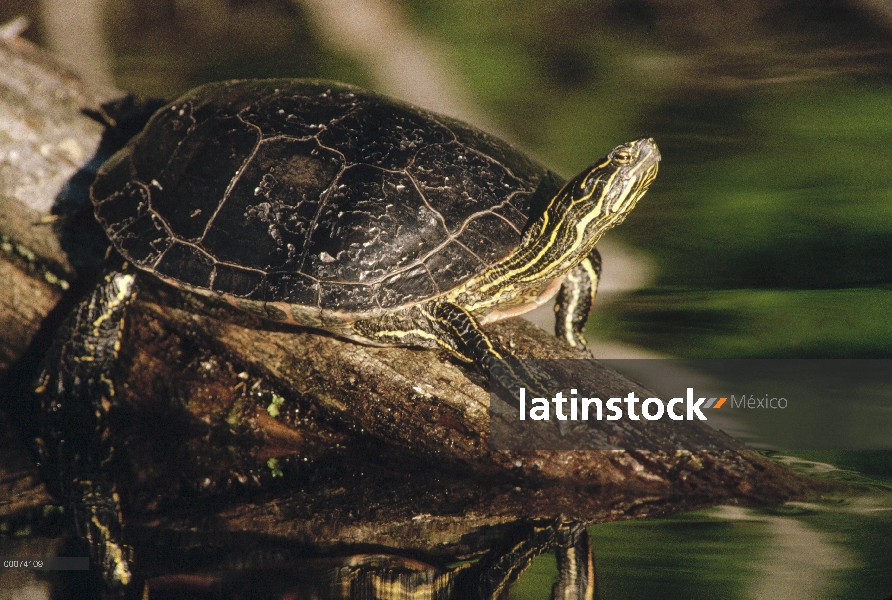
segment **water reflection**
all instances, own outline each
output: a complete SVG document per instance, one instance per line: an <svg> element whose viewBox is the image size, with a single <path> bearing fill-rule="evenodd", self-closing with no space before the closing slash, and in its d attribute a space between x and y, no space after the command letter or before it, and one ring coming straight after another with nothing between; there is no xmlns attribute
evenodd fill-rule
<svg viewBox="0 0 892 600"><path fill-rule="evenodd" d="M433 559L407 556L395 549L379 548L372 552L331 556L313 556L253 567L159 576L147 581L152 599L191 597L205 599L286 599L309 598L321 600L387 600L399 598L407 600L496 599L505 597L511 586L528 568L536 557L551 552L555 554L558 574L552 586L551 599L582 600L596 598L594 567L588 530L582 523L558 521L516 522L500 526L497 535L492 531L473 533L466 537L479 539L476 545L458 555ZM241 559L247 561L264 555L262 546Z"/></svg>
<svg viewBox="0 0 892 600"><path fill-rule="evenodd" d="M885 599L892 593L892 576L889 557L892 553L892 487L890 481L791 456L775 456L778 461L830 483L820 497L766 509L723 506L659 519L600 524L590 528L599 576L599 599L604 600L637 600L641 598L659 598L663 600L751 600L758 597L778 600ZM845 482L853 486L834 489L831 484Z"/></svg>

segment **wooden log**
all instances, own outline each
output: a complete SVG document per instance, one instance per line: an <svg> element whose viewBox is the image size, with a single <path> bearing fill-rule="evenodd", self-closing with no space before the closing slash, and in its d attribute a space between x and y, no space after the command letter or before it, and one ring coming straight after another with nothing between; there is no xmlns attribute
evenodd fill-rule
<svg viewBox="0 0 892 600"><path fill-rule="evenodd" d="M116 90L87 85L52 56L20 38L0 39L0 282L0 410L10 414L0 416L0 516L12 515L50 502L24 445L23 434L29 428L14 427L9 417L19 426L35 415L28 411L22 397L28 386L20 381L39 359L51 335L44 335L42 348L31 348L46 318L61 299L77 272L54 229L53 210L66 205L65 198L83 194L89 179L79 177L97 151L104 127L82 114L84 109L98 110L101 103L121 95Z"/></svg>

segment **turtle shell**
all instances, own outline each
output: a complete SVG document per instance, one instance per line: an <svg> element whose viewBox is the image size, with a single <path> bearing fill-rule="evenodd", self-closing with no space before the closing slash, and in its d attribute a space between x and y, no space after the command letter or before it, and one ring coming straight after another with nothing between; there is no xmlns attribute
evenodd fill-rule
<svg viewBox="0 0 892 600"><path fill-rule="evenodd" d="M559 189L558 178L508 144L466 124L339 83L295 80L247 80L209 84L195 89L158 111L143 131L101 168L91 191L96 214L112 242L125 259L175 285L202 293L220 295L244 307L272 304L292 313L295 307L347 316L381 314L443 294L516 250L523 231ZM285 314L278 317L303 323L315 320Z"/></svg>

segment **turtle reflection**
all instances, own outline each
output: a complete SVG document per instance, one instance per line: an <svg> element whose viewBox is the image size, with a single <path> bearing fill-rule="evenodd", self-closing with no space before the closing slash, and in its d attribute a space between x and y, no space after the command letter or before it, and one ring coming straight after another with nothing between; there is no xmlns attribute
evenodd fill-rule
<svg viewBox="0 0 892 600"><path fill-rule="evenodd" d="M595 576L588 532L582 523L556 520L547 522L517 522L501 528L507 531L487 548L481 548L471 556L440 564L385 552L297 560L280 565L232 572L218 577L172 576L149 579L152 598L164 597L165 591L178 595L188 591L196 597L237 599L246 598L344 600L407 600L495 599L504 597L510 586L540 554L554 551L557 560L558 577L552 588L552 599L581 600L595 598Z"/></svg>

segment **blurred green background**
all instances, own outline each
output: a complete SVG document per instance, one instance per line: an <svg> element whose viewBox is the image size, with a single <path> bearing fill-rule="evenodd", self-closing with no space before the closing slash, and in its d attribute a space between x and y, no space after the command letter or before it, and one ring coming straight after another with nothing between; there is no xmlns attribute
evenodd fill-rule
<svg viewBox="0 0 892 600"><path fill-rule="evenodd" d="M571 175L621 142L645 135L656 139L663 155L660 176L644 200L609 238L633 249L631 261L646 263L650 276L620 293L605 294L589 325L594 336L663 355L693 358L892 357L892 5L878 0L750 0L724 3L705 0L341 0L3 0L0 22L24 13L33 21L25 36L56 51L80 70L135 94L170 98L201 82L236 77L313 77L344 80L461 117L513 141L562 175ZM791 561L788 568L806 574L829 573L829 579L763 597L881 598L888 595L890 452L799 455L857 470L862 493L790 514L708 512L662 520L593 527L605 598L746 598L758 596L759 582L773 572L772 557L789 543L830 553ZM536 563L511 597L546 597L554 576L547 558Z"/></svg>

